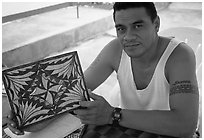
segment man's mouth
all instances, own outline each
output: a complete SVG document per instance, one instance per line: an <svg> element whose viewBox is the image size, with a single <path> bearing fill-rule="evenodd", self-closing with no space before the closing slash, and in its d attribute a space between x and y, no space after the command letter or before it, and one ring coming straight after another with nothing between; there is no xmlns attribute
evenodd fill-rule
<svg viewBox="0 0 204 140"><path fill-rule="evenodd" d="M129 47L136 47L140 45L141 44L138 43L134 44L125 44L124 46L128 48Z"/></svg>

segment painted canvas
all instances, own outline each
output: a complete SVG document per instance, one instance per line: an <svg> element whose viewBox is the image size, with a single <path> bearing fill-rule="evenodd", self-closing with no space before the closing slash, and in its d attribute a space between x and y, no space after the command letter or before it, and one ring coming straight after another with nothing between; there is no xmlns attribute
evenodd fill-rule
<svg viewBox="0 0 204 140"><path fill-rule="evenodd" d="M28 126L50 118L63 113L72 111L74 109L79 107L79 101L85 100L89 100L88 93L85 83L83 74L78 55L76 51L56 56L35 62L30 63L7 69L2 72L3 81L10 104L11 108L15 115L16 122L19 128L22 129Z"/></svg>

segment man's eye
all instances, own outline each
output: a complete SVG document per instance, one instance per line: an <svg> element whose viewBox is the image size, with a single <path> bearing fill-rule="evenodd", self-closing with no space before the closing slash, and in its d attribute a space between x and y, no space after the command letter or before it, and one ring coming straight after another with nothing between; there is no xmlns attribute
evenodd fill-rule
<svg viewBox="0 0 204 140"><path fill-rule="evenodd" d="M137 29L142 27L143 25L138 24L140 25L135 25L134 28Z"/></svg>
<svg viewBox="0 0 204 140"><path fill-rule="evenodd" d="M124 28L117 28L117 31L124 31Z"/></svg>

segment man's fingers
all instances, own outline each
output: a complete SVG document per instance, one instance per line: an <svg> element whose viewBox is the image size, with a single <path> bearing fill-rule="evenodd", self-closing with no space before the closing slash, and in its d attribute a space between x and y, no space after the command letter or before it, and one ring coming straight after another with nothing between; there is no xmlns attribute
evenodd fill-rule
<svg viewBox="0 0 204 140"><path fill-rule="evenodd" d="M77 109L79 110L75 110L74 113L81 116L87 116L93 114L90 110L86 109Z"/></svg>
<svg viewBox="0 0 204 140"><path fill-rule="evenodd" d="M7 125L8 127L14 134L19 135L23 135L25 133L23 132L22 132L16 128L14 127L10 124Z"/></svg>
<svg viewBox="0 0 204 140"><path fill-rule="evenodd" d="M9 114L5 119L6 119L6 123L12 127L14 127L15 129L16 125L15 120L14 122Z"/></svg>
<svg viewBox="0 0 204 140"><path fill-rule="evenodd" d="M90 93L89 96L94 100L99 100L103 97L101 96L100 96L94 93Z"/></svg>
<svg viewBox="0 0 204 140"><path fill-rule="evenodd" d="M14 121L7 117L8 118L4 118L6 119L6 123L9 124L11 124L11 126L15 127L16 125Z"/></svg>
<svg viewBox="0 0 204 140"><path fill-rule="evenodd" d="M91 101L80 101L79 104L81 107L87 108L95 106L95 102Z"/></svg>
<svg viewBox="0 0 204 140"><path fill-rule="evenodd" d="M88 90L89 96L94 100L98 100L102 98L102 96L100 96L94 93L89 89Z"/></svg>
<svg viewBox="0 0 204 140"><path fill-rule="evenodd" d="M12 119L13 119L14 113L10 110L9 114L8 114L7 118Z"/></svg>
<svg viewBox="0 0 204 140"><path fill-rule="evenodd" d="M9 124L13 127L17 126L16 125L14 121L13 120L13 114L10 110L10 112L6 118L7 125L8 124Z"/></svg>
<svg viewBox="0 0 204 140"><path fill-rule="evenodd" d="M94 120L93 122L94 118L95 115L91 114L87 114L89 115L77 115L77 116L81 121L82 124L93 124Z"/></svg>
<svg viewBox="0 0 204 140"><path fill-rule="evenodd" d="M13 115L14 115L12 111L11 110L9 114L6 118L6 120L8 128L15 134L18 135L22 135L25 133L17 129L15 121L13 121Z"/></svg>
<svg viewBox="0 0 204 140"><path fill-rule="evenodd" d="M90 120L85 120L81 119L81 123L83 124L87 124L91 125L95 124Z"/></svg>

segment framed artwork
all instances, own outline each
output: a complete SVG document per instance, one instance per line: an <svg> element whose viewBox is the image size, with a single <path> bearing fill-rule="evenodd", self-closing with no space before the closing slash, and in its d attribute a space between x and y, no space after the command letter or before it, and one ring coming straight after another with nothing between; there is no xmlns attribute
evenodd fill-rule
<svg viewBox="0 0 204 140"><path fill-rule="evenodd" d="M14 119L15 119L19 129L25 128L28 126L53 117L63 113L72 111L80 106L78 101L89 100L88 92L86 87L84 78L78 55L76 51L52 57L42 60L22 65L4 70L2 74L3 81L6 91L10 106L14 114Z"/></svg>

